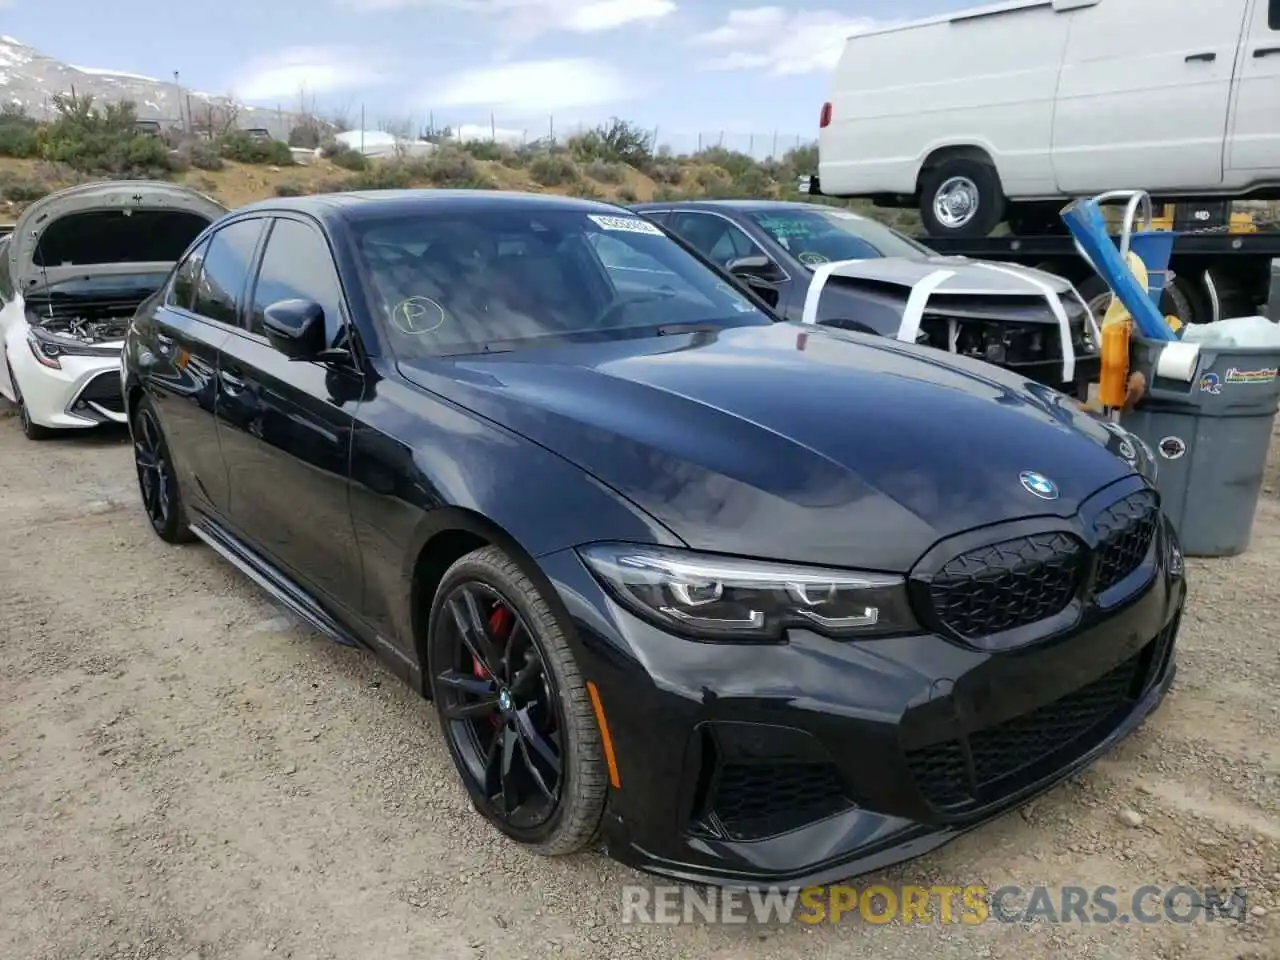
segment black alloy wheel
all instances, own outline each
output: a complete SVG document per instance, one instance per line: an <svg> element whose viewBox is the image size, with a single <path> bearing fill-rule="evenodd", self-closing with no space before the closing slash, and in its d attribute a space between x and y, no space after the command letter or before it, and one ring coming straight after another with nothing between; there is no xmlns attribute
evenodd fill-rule
<svg viewBox="0 0 1280 960"><path fill-rule="evenodd" d="M595 835L603 811L606 779L599 732L585 687L553 614L519 567L498 548L486 547L461 559L447 572L433 603L429 640L432 696L450 752L477 810L506 835L540 853L555 855L583 849Z"/></svg>
<svg viewBox="0 0 1280 960"><path fill-rule="evenodd" d="M178 485L166 444L153 408L148 400L144 399L139 404L131 423L135 462L144 511L153 529L160 538L170 543L184 543L193 539L181 501Z"/></svg>

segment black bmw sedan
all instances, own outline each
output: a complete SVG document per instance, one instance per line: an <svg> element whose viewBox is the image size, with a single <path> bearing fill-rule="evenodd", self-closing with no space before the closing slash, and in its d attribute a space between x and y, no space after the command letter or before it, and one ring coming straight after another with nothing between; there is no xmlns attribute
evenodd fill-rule
<svg viewBox="0 0 1280 960"><path fill-rule="evenodd" d="M1174 676L1174 645L1185 594L1181 553L1151 481L1155 467L1143 445L1053 391L989 365L885 338L783 321L706 259L641 217L606 203L517 194L390 190L263 202L224 216L199 237L131 324L122 369L144 512L163 541L202 540L322 632L371 650L434 703L457 772L479 812L513 840L543 854L565 854L600 840L617 859L672 877L738 886L828 882L921 854L1059 782L1125 737L1159 704Z"/></svg>

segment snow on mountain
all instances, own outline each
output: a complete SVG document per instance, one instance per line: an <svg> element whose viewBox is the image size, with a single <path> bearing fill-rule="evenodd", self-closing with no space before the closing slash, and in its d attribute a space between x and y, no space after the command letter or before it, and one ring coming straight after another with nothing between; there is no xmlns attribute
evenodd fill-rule
<svg viewBox="0 0 1280 960"><path fill-rule="evenodd" d="M179 126L193 118L198 125L210 110L232 105L237 113L237 125L242 128L265 128L275 137L285 139L299 118L290 112L251 107L236 103L227 98L188 90L173 82L108 68L77 66L58 60L8 35L0 37L0 107L14 105L39 120L54 116L53 97L58 94L92 95L97 103L133 101L139 118Z"/></svg>

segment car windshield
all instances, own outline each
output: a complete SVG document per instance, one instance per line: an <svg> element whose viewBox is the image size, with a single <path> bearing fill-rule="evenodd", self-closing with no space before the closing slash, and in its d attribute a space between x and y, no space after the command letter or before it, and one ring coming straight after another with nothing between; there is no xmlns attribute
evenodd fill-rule
<svg viewBox="0 0 1280 960"><path fill-rule="evenodd" d="M935 255L928 248L876 221L834 208L810 209L787 208L773 211L756 211L748 214L755 223L802 263L810 267L833 261L890 257L918 257Z"/></svg>
<svg viewBox="0 0 1280 960"><path fill-rule="evenodd" d="M371 308L383 318L398 356L446 356L523 349L540 345L622 339L721 327L772 324L773 318L648 221L620 210L616 213L520 208L492 209L445 215L429 213L363 220L355 224L355 235Z"/></svg>

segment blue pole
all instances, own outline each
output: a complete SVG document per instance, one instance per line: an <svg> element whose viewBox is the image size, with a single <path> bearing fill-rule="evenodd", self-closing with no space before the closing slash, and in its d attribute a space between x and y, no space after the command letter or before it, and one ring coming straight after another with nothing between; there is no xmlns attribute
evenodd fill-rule
<svg viewBox="0 0 1280 960"><path fill-rule="evenodd" d="M1092 262L1099 273L1133 318L1140 334L1145 340L1172 341L1178 339L1145 290L1139 284L1121 257L1116 245L1111 239L1098 204L1092 198L1073 201L1060 213L1068 229Z"/></svg>

